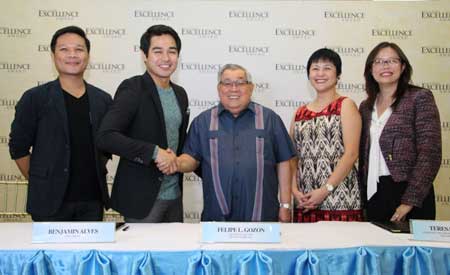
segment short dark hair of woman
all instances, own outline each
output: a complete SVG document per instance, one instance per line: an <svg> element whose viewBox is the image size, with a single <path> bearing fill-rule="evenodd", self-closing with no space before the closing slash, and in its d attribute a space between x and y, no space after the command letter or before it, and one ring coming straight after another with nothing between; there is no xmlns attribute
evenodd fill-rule
<svg viewBox="0 0 450 275"><path fill-rule="evenodd" d="M340 57L339 54L332 50L327 48L322 48L317 50L312 54L308 60L307 65L307 75L309 80L309 71L312 64L321 60L331 62L336 68L336 77L340 77L342 70L342 62Z"/></svg>

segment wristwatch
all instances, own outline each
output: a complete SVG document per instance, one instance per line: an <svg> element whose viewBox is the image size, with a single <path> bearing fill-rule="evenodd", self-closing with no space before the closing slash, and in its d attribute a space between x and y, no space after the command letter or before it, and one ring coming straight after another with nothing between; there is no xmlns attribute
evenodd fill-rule
<svg viewBox="0 0 450 275"><path fill-rule="evenodd" d="M290 209L290 203L280 203L280 208L283 208Z"/></svg>
<svg viewBox="0 0 450 275"><path fill-rule="evenodd" d="M333 192L333 191L335 188L332 184L328 183L326 183L325 186L328 192L331 192L329 193Z"/></svg>

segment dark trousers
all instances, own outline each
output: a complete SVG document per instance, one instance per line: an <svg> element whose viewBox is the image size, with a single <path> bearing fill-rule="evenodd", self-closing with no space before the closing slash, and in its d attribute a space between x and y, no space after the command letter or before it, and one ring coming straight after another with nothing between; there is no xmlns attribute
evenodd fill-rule
<svg viewBox="0 0 450 275"><path fill-rule="evenodd" d="M395 212L397 207L401 204L401 199L407 186L407 182L394 182L391 176L381 176L377 185L377 191L367 203L366 208L367 221L389 221ZM421 208L415 207L406 215L406 220L413 219L423 219L434 220L436 215L434 190L433 185L430 189L428 194L425 199Z"/></svg>
<svg viewBox="0 0 450 275"><path fill-rule="evenodd" d="M138 219L127 217L125 217L125 222L130 223L164 223L179 222L183 222L183 211L182 198L181 196L176 199L172 200L161 200L157 199L154 204L150 212L147 216L142 219Z"/></svg>
<svg viewBox="0 0 450 275"><path fill-rule="evenodd" d="M32 214L32 220L37 222L52 221L103 221L103 204L99 201L81 201L79 202L64 202L58 211L54 215L48 216L44 216L36 215Z"/></svg>

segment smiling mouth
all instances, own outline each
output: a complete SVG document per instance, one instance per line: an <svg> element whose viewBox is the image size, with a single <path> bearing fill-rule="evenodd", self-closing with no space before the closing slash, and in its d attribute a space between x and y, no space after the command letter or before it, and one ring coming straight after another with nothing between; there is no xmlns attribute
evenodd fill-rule
<svg viewBox="0 0 450 275"><path fill-rule="evenodd" d="M327 82L327 80L325 79L315 79L314 81L319 84L322 84Z"/></svg>
<svg viewBox="0 0 450 275"><path fill-rule="evenodd" d="M390 76L394 74L391 72L384 72L379 74L382 76Z"/></svg>

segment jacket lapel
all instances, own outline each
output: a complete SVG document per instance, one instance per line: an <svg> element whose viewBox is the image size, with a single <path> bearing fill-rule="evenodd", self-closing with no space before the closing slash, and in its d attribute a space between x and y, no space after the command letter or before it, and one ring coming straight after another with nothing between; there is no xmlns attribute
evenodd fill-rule
<svg viewBox="0 0 450 275"><path fill-rule="evenodd" d="M98 113L95 111L102 109L96 105L100 102L96 97L97 95L92 89L91 85L90 87L85 81L86 91L88 96L89 106L89 114L91 126L93 130L94 130L98 129L99 125L99 118Z"/></svg>
<svg viewBox="0 0 450 275"><path fill-rule="evenodd" d="M51 97L54 102L55 102L55 106L60 116L63 126L65 136L68 141L70 141L69 138L68 121L66 107L63 92L58 78L53 83L51 90Z"/></svg>
<svg viewBox="0 0 450 275"><path fill-rule="evenodd" d="M145 72L143 76L143 87L145 91L145 92L149 94L153 102L157 112L159 124L160 124L159 127L163 136L163 140L167 143L167 137L163 111L162 106L159 95L157 90L156 85L151 77L148 73L149 72Z"/></svg>
<svg viewBox="0 0 450 275"><path fill-rule="evenodd" d="M397 128L396 125L398 120L397 117L399 116L400 112L398 105L394 107L392 107L393 109L391 114L386 123L380 136L380 140L383 140L388 145L393 141L391 140L386 140L386 135L390 137L389 132Z"/></svg>

